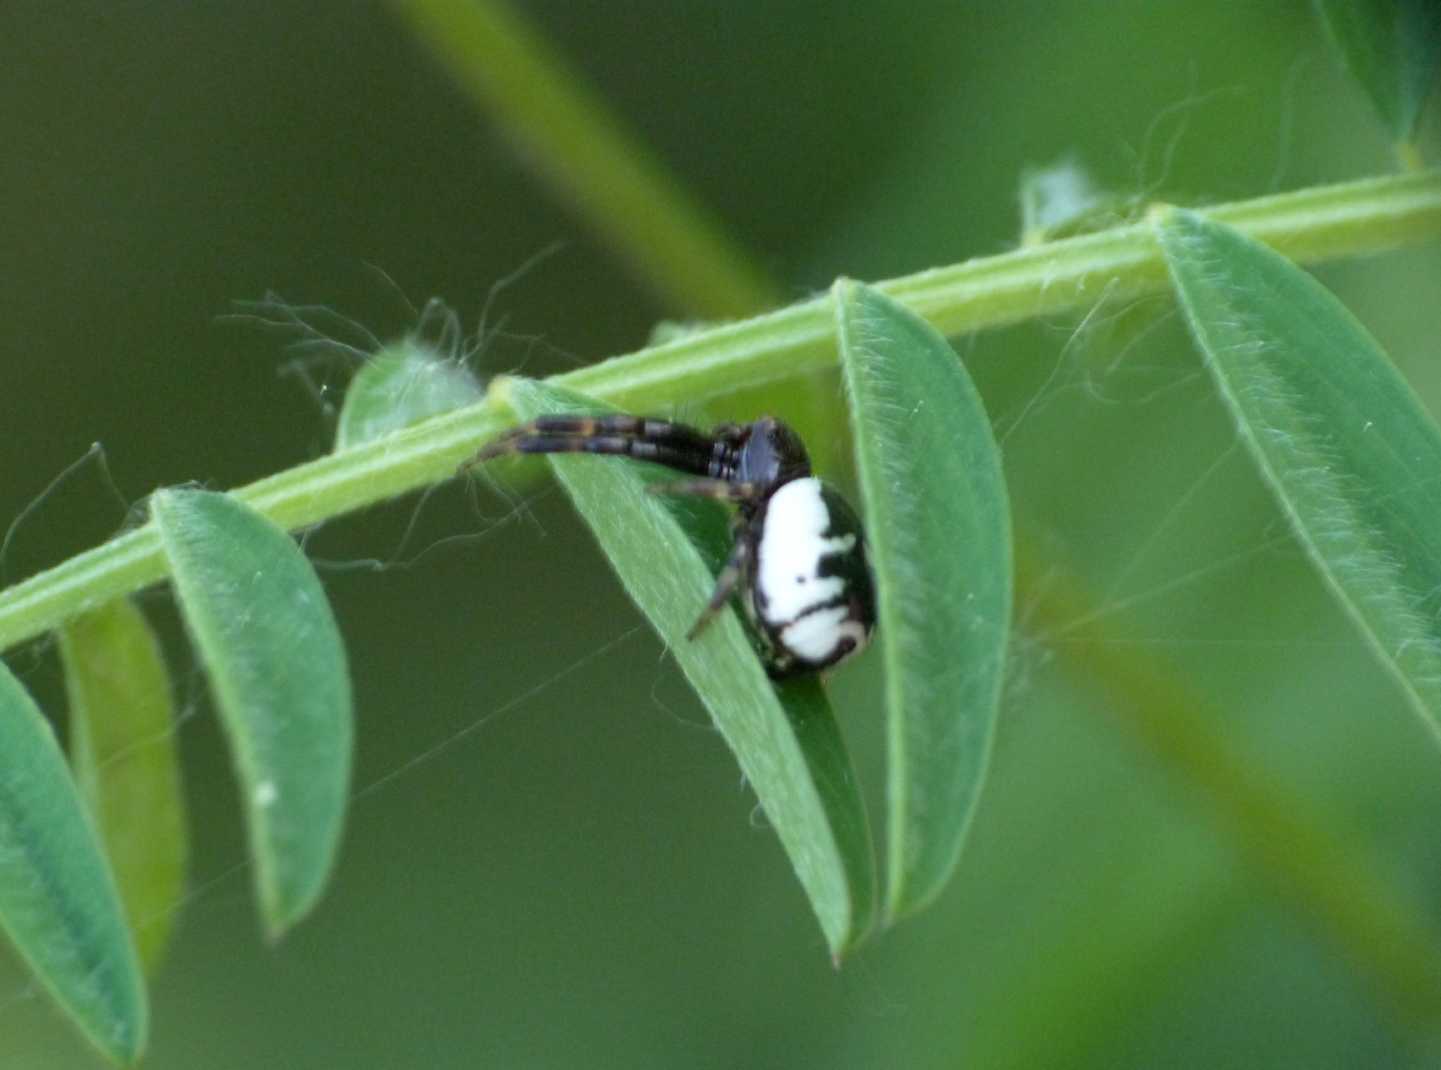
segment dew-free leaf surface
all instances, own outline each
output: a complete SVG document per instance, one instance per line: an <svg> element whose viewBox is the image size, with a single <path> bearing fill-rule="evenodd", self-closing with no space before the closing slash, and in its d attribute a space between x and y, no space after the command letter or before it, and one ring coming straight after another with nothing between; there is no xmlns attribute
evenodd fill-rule
<svg viewBox="0 0 1441 1070"><path fill-rule="evenodd" d="M151 508L172 572L180 609L208 674L215 703L230 744L247 815L261 914L268 933L276 937L301 918L318 900L335 861L345 813L350 776L353 728L350 684L344 647L333 615L314 570L290 535L230 495L198 490L168 490L155 493Z"/></svg>
<svg viewBox="0 0 1441 1070"><path fill-rule="evenodd" d="M875 289L842 279L834 291L842 367L851 404L857 463L878 598L876 641L884 657L889 734L887 914L893 919L920 908L938 894L956 865L986 773L1003 682L1012 603L1012 555L1009 506L999 454L984 407L964 367L946 340L924 321Z"/></svg>
<svg viewBox="0 0 1441 1070"><path fill-rule="evenodd" d="M154 971L173 930L185 880L187 833L170 681L156 640L141 611L128 599L119 599L67 623L59 634L68 701L71 763L81 794L101 834L145 971Z"/></svg>
<svg viewBox="0 0 1441 1070"><path fill-rule="evenodd" d="M484 394L483 386L463 364L442 358L418 343L407 342L388 347L375 355L357 372L347 389L336 427L336 450L342 450L381 437L429 417L477 402Z"/></svg>
<svg viewBox="0 0 1441 1070"><path fill-rule="evenodd" d="M1441 438L1441 432L1372 336L1327 289L1288 260L1226 226L1180 209L1159 212L1155 226L1191 330L1245 443L1313 561L1433 731L1441 732Z"/></svg>
<svg viewBox="0 0 1441 1070"><path fill-rule="evenodd" d="M5 758L0 774L0 924L25 960L90 1041L113 1062L132 1063L145 1046L148 1014L144 981L119 894L93 826L51 728L20 682L0 663L0 754Z"/></svg>

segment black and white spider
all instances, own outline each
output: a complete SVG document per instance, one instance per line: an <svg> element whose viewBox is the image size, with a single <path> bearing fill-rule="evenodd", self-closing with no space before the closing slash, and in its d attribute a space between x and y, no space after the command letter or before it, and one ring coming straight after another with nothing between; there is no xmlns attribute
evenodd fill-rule
<svg viewBox="0 0 1441 1070"><path fill-rule="evenodd" d="M674 421L625 415L545 416L513 429L484 446L463 468L506 454L577 452L624 456L663 465L693 478L650 486L660 493L709 497L735 504L733 550L717 578L714 593L687 637L693 640L736 591L760 640L768 672L776 678L827 669L862 649L868 642L875 623L874 591L861 524L848 503L834 490L812 475L808 454L797 433L770 416L745 425L723 424L706 433Z"/></svg>

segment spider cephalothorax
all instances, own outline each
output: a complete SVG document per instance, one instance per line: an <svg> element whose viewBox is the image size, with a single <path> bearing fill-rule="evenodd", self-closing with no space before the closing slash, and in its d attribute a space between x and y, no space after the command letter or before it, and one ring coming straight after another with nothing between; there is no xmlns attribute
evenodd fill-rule
<svg viewBox="0 0 1441 1070"><path fill-rule="evenodd" d="M480 449L471 464L509 453L583 452L625 456L666 466L692 478L650 486L655 492L710 497L735 504L734 548L717 578L713 594L688 636L694 638L737 590L762 645L768 672L777 677L827 669L866 646L875 622L873 587L861 524L843 497L812 475L808 455L798 435L782 422L767 416L747 425L721 424L708 433L668 420L620 415L543 417L511 430Z"/></svg>

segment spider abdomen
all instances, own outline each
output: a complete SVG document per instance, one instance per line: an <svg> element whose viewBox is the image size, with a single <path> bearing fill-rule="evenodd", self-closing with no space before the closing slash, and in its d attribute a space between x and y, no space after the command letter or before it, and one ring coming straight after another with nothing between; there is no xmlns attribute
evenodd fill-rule
<svg viewBox="0 0 1441 1070"><path fill-rule="evenodd" d="M687 637L694 640L734 596L741 601L749 617L768 673L775 678L824 670L866 647L875 625L874 589L861 523L844 498L811 475L810 459L799 436L780 420L766 416L747 424L721 423L708 433L663 418L610 414L545 414L487 441L461 469L507 454L586 453L628 457L673 469L689 478L648 484L650 492L721 500L736 506L735 543L716 577L713 592Z"/></svg>
<svg viewBox="0 0 1441 1070"><path fill-rule="evenodd" d="M840 495L813 476L785 482L769 496L754 523L754 565L748 584L752 619L769 646L769 660L774 676L827 668L862 649L869 640L875 618L873 587L862 530L858 518Z"/></svg>

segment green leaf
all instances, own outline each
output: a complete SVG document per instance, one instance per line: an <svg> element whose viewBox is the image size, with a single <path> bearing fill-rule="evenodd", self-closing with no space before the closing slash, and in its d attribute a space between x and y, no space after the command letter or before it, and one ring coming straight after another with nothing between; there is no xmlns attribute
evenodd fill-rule
<svg viewBox="0 0 1441 1070"><path fill-rule="evenodd" d="M835 287L837 330L855 430L857 465L878 592L877 640L885 660L889 730L888 916L893 919L920 908L940 892L958 860L986 772L1004 675L1012 599L1012 555L1008 501L997 447L982 403L962 364L943 337L914 314L874 289L842 279Z"/></svg>
<svg viewBox="0 0 1441 1070"><path fill-rule="evenodd" d="M1441 480L1441 433L1374 339L1326 289L1284 258L1230 228L1184 210L1168 209L1157 215L1156 229L1192 332L1248 447L1312 559L1432 729L1441 732Z"/></svg>
<svg viewBox="0 0 1441 1070"><path fill-rule="evenodd" d="M0 868L0 923L30 966L90 1040L112 1061L133 1063L145 1046L148 1012L143 978L115 882L102 854L100 844L50 726L8 668L0 663Z"/></svg>
<svg viewBox="0 0 1441 1070"><path fill-rule="evenodd" d="M337 425L335 449L342 450L379 438L429 417L477 402L484 396L484 387L463 363L438 357L434 352L412 339L381 350L358 372L348 387Z"/></svg>
<svg viewBox="0 0 1441 1070"><path fill-rule="evenodd" d="M127 599L120 599L67 623L59 634L69 704L71 762L83 798L102 836L144 967L151 974L159 962L173 930L185 879L187 841L170 683L159 647L142 613Z"/></svg>
<svg viewBox="0 0 1441 1070"><path fill-rule="evenodd" d="M714 588L714 574L727 548L724 514L713 503L651 495L647 483L675 479L674 472L626 461L554 454L548 460L582 517L588 523L628 592L668 646L739 761L793 865L836 958L855 945L872 925L874 906L874 876L869 829L853 768L822 688L814 678L789 681L779 687L769 680L735 611L727 607L694 642L685 637ZM511 383L510 403L522 420L553 412L604 413L606 406L575 393L529 381Z"/></svg>
<svg viewBox="0 0 1441 1070"><path fill-rule="evenodd" d="M1421 111L1434 83L1441 58L1441 8L1432 0L1316 0L1316 9L1343 64L1370 97L1395 142L1411 143Z"/></svg>
<svg viewBox="0 0 1441 1070"><path fill-rule="evenodd" d="M222 723L229 738L247 812L262 917L272 938L301 918L317 902L335 861L347 802L353 735L350 685L342 640L318 577L289 534L229 495L195 490L168 490L155 493L150 507L171 569L180 607L209 677Z"/></svg>

